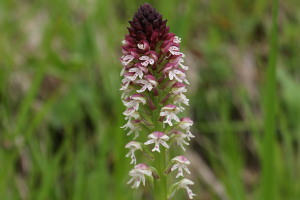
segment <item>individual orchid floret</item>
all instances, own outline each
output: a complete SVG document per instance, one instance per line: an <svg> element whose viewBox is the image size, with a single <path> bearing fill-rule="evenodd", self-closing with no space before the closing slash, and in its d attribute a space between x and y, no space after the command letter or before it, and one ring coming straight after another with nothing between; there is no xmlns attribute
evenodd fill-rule
<svg viewBox="0 0 300 200"><path fill-rule="evenodd" d="M134 94L130 96L130 100L131 98L133 102L134 100L135 102L145 104L146 102L146 100L142 94Z"/></svg>
<svg viewBox="0 0 300 200"><path fill-rule="evenodd" d="M144 62L141 63L141 64L146 67L150 64L151 65L155 64L154 63L154 59L151 58L147 56L142 56L138 59Z"/></svg>
<svg viewBox="0 0 300 200"><path fill-rule="evenodd" d="M157 82L154 76L150 75L146 75L145 78L145 80L139 80L135 81L135 83L140 84L142 86L141 89L137 90L138 93L141 93L148 89L148 91L150 91L155 87L157 86Z"/></svg>
<svg viewBox="0 0 300 200"><path fill-rule="evenodd" d="M138 77L141 79L142 79L144 74L142 69L138 67L132 67L134 68L130 68L129 71L128 69L129 73L134 73L132 77L134 77L131 79L136 80L137 76Z"/></svg>
<svg viewBox="0 0 300 200"><path fill-rule="evenodd" d="M195 137L190 131L190 127L193 125L193 121L189 118L185 117L186 118L181 118L180 121L179 126L180 128L185 130L187 135L187 139L190 140Z"/></svg>
<svg viewBox="0 0 300 200"><path fill-rule="evenodd" d="M184 146L185 145L189 145L189 143L184 140L187 138L187 135L184 133L180 131L174 131L173 134L173 136L175 140L177 143L177 145L181 147L184 152L186 150Z"/></svg>
<svg viewBox="0 0 300 200"><path fill-rule="evenodd" d="M138 150L142 150L142 147L140 143L135 141L132 141L128 143L125 147L125 148L129 149L129 151L126 155L126 157L130 157L129 156L131 157L131 161L130 164L136 164L136 160L135 151Z"/></svg>
<svg viewBox="0 0 300 200"><path fill-rule="evenodd" d="M171 126L173 126L172 121L173 120L177 121L178 122L180 121L178 117L177 118L177 114L181 111L180 110L177 106L172 104L169 104L165 106L161 109L160 114L160 116L165 117L165 120L163 121L164 125L166 123L170 125Z"/></svg>
<svg viewBox="0 0 300 200"><path fill-rule="evenodd" d="M177 36L175 36L173 40L173 42L179 44L181 42L181 38L180 38Z"/></svg>
<svg viewBox="0 0 300 200"><path fill-rule="evenodd" d="M124 66L126 66L135 58L131 55L126 55L121 57L121 61Z"/></svg>
<svg viewBox="0 0 300 200"><path fill-rule="evenodd" d="M157 131L152 133L147 137L150 139L143 144L147 145L152 144L154 143L155 145L153 149L152 150L153 152L156 151L160 152L159 144L160 146L160 144L166 148L169 148L168 144L165 142L169 140L169 137L165 134L163 132L159 132Z"/></svg>
<svg viewBox="0 0 300 200"><path fill-rule="evenodd" d="M177 169L178 169L178 173L176 177L177 179L179 176L183 176L184 178L183 171L184 170L189 174L191 173L187 167L190 163L190 161L185 157L181 155L182 156L177 156L171 160L174 164L171 169L171 171L173 171Z"/></svg>
<svg viewBox="0 0 300 200"><path fill-rule="evenodd" d="M134 108L128 108L128 110L127 108L125 112L122 113L126 116L125 119L125 120L129 120L128 121L128 123L127 123L128 125L124 125L125 126L129 126L130 121L131 122L133 122L136 120L139 121L140 116L138 111L135 111ZM131 110L134 110L132 113ZM134 118L135 120L133 120ZM136 135L138 135L137 133Z"/></svg>
<svg viewBox="0 0 300 200"><path fill-rule="evenodd" d="M124 130L127 130L129 127L130 131L127 134L127 136L131 135L133 133L135 134L134 139L135 139L139 136L139 132L141 131L140 123L142 123L141 120L129 120L125 125L120 128L124 128Z"/></svg>
<svg viewBox="0 0 300 200"><path fill-rule="evenodd" d="M138 76L135 72L126 72L124 75L125 78L121 81L124 83L125 83L136 80Z"/></svg>
<svg viewBox="0 0 300 200"><path fill-rule="evenodd" d="M194 182L190 180L185 178L186 179L181 180L179 183L179 187L182 188L186 189L188 195L190 199L193 199L193 196L196 196L188 186L189 185L194 185Z"/></svg>
<svg viewBox="0 0 300 200"><path fill-rule="evenodd" d="M186 105L187 107L189 104L189 100L185 95L181 93L182 94L179 94L175 96L174 96L173 100L174 104L178 104L178 108L182 111L186 109L182 106L182 103Z"/></svg>
<svg viewBox="0 0 300 200"><path fill-rule="evenodd" d="M179 48L175 46L170 46L172 47L168 47L170 48L168 49L171 54L174 55L180 55L183 53L179 52Z"/></svg>
<svg viewBox="0 0 300 200"><path fill-rule="evenodd" d="M186 85L184 83L180 82L177 82L173 84L171 91L172 94L176 95L180 94L184 92L187 92Z"/></svg>
<svg viewBox="0 0 300 200"><path fill-rule="evenodd" d="M146 51L150 49L149 42L146 40L141 40L143 41L139 41L141 42L137 44L137 47L141 50L145 50Z"/></svg>
<svg viewBox="0 0 300 200"><path fill-rule="evenodd" d="M141 182L143 183L143 186L145 186L145 175L150 177L152 176L152 172L150 167L148 165L141 163L137 165L129 172L130 177L131 175L132 177L127 183L127 184L131 184L133 182L132 188L137 188L139 187Z"/></svg>
<svg viewBox="0 0 300 200"><path fill-rule="evenodd" d="M190 185L194 185L194 182L188 179L185 178L180 181L174 184L170 187L169 194L169 198L167 199L171 199L173 197L177 190L180 190L178 189L182 188L186 190L189 197L189 199L193 199L194 196L196 196L188 186Z"/></svg>
<svg viewBox="0 0 300 200"><path fill-rule="evenodd" d="M168 63L164 66L163 71L164 75L169 77L170 80L172 80L180 82L184 82L188 84L189 84L188 80L186 79L186 75L184 70L177 67L178 63L177 63L172 62Z"/></svg>
<svg viewBox="0 0 300 200"><path fill-rule="evenodd" d="M125 99L129 97L129 95L134 89L134 87L129 85L130 86L128 86L125 88L124 89L122 84L122 88L120 90L124 91L123 92L121 98L121 99Z"/></svg>
<svg viewBox="0 0 300 200"><path fill-rule="evenodd" d="M184 61L181 57L178 62L178 63L183 70L188 70L188 66L186 66L182 64Z"/></svg>
<svg viewBox="0 0 300 200"><path fill-rule="evenodd" d="M126 77L122 79L122 86L120 90L124 90L123 91L127 90L129 86L132 81L131 82L130 78Z"/></svg>
<svg viewBox="0 0 300 200"><path fill-rule="evenodd" d="M128 119L135 118L133 119L138 119L139 118L139 114L135 108L134 107L130 107L126 109L123 113Z"/></svg>
<svg viewBox="0 0 300 200"><path fill-rule="evenodd" d="M135 108L132 110L136 110L135 111L139 109L139 104L142 103L144 105L146 102L146 100L142 94L134 94L132 95L128 98L123 100L123 104L128 108Z"/></svg>
<svg viewBox="0 0 300 200"><path fill-rule="evenodd" d="M168 75L170 80L176 79L176 80L180 82L184 81L186 76L184 72L183 72L179 69L175 67L171 70L170 70Z"/></svg>

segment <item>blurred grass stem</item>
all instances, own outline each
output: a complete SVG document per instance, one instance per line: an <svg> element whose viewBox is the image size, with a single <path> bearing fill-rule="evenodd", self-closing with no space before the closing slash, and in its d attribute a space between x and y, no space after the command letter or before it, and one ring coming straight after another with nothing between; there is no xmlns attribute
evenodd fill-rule
<svg viewBox="0 0 300 200"><path fill-rule="evenodd" d="M273 0L272 21L272 27L270 41L270 48L269 59L264 88L263 93L264 124L264 136L263 140L262 163L262 171L261 194L260 199L270 199L275 200L277 195L276 192L276 186L277 184L275 178L276 171L275 170L276 165L275 161L276 157L275 150L275 145L276 139L275 128L276 102L276 68L278 48L278 0Z"/></svg>

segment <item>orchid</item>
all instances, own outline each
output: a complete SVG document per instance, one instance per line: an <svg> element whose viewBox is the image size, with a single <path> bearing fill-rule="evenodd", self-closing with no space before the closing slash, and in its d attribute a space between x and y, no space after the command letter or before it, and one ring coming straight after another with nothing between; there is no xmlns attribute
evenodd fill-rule
<svg viewBox="0 0 300 200"><path fill-rule="evenodd" d="M153 149L152 150L152 151L156 151L160 152L159 146L160 144L166 148L169 148L168 144L165 142L169 140L169 137L163 133L161 132L154 132L148 136L149 140L145 142L145 145L153 144L154 143L155 145Z"/></svg>
<svg viewBox="0 0 300 200"><path fill-rule="evenodd" d="M133 17L128 28L129 33L122 42L122 53L121 62L123 67L120 73L122 79L121 88L122 94L121 98L125 108L124 115L127 122L121 128L128 130L127 134L130 138L134 132L133 140L124 147L130 151L125 156L131 158L130 164L136 164L138 160L143 160L143 158L137 157L136 152L141 151L145 158L152 160L149 163L136 165L129 173L131 177L128 184L133 183L132 188L138 188L141 184L145 185L145 178L149 177L150 181L154 181L154 196L155 200L165 200L173 195L175 191L168 197L166 181L167 177L164 173L167 167L168 173L175 170L178 170L176 177L184 176L183 171L191 174L187 167L190 163L186 157L182 156L177 156L169 161L167 155L171 146L175 142L185 151L184 145L190 145L187 141L194 137L189 129L193 124L192 120L185 117L180 119L179 115L185 110L185 106L189 106L189 100L186 95L187 90L186 86L189 82L186 75L188 68L184 63L185 55L181 52L180 47L181 38L169 32L169 27L166 25L167 21L162 19L162 15L157 12L151 5L146 3L140 7ZM184 179L174 184L178 188L186 188L189 198L193 198L194 195L188 186L193 184L190 180ZM145 142L144 138L148 138Z"/></svg>
<svg viewBox="0 0 300 200"><path fill-rule="evenodd" d="M132 159L130 164L136 164L136 160L135 151L137 150L141 150L142 148L140 143L135 141L132 141L128 143L125 147L125 148L129 149L129 153L125 155L127 156L125 157L129 157L130 155L131 159Z"/></svg>
<svg viewBox="0 0 300 200"><path fill-rule="evenodd" d="M190 163L190 162L186 157L182 156L177 156L171 160L174 164L175 163L171 169L171 171L173 171L177 169L178 169L178 173L176 177L177 179L179 176L183 176L184 178L183 171L184 170L188 173L190 174L191 172L188 170L187 165L191 164Z"/></svg>
<svg viewBox="0 0 300 200"><path fill-rule="evenodd" d="M139 188L141 181L145 187L145 175L147 176L151 176L152 174L152 172L150 168L145 164L142 163L137 165L129 172L130 177L131 175L132 177L127 183L127 184L131 184L133 182L132 188Z"/></svg>

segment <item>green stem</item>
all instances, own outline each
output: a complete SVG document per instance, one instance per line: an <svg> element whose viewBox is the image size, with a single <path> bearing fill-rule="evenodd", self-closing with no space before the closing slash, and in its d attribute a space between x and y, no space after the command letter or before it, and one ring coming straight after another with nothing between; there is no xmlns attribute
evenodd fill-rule
<svg viewBox="0 0 300 200"><path fill-rule="evenodd" d="M156 169L160 178L161 179L155 180L154 181L154 200L166 200L167 198L167 178L164 173L164 171L166 167L166 152L165 147L161 146L160 149L161 152L155 152L155 157L154 166ZM161 108L159 104L160 100L160 97L153 97L155 105L157 106L157 108L153 113L153 121L155 122L154 131L160 131L164 132L164 129L162 123L158 121L159 117L159 112Z"/></svg>
<svg viewBox="0 0 300 200"><path fill-rule="evenodd" d="M167 198L167 180L165 174L164 176L164 171L166 167L166 162L165 149L161 149L161 152L156 154L155 157L155 164L154 162L155 168L156 168L160 178L159 180L155 180L154 187L154 199L157 200L166 200Z"/></svg>

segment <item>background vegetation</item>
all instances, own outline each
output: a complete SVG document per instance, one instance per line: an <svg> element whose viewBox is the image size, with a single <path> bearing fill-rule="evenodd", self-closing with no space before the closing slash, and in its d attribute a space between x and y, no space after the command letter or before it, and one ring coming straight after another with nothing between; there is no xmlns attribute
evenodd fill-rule
<svg viewBox="0 0 300 200"><path fill-rule="evenodd" d="M127 31L128 22L142 1L100 0L32 0L14 1L2 0L0 6L0 199L7 200L23 199L52 200L68 199L80 200L84 199L111 200L151 199L151 188L146 187L146 192L131 190L127 184L129 164L124 147L129 139L119 127L124 123L122 113L124 109L120 100L120 45ZM196 138L187 155L192 161L191 169L195 183L193 190L198 196L194 199L209 200L215 199L230 200L298 200L300 196L300 91L300 57L296 55L300 48L300 1L294 0L279 1L279 16L278 49L276 45L276 32L272 27L272 7L275 1L265 0L228 0L224 1L194 0L173 0L159 1L149 1L167 19L172 31L182 38L182 47L187 56L186 61L190 67L189 78L191 84L188 95L192 101L188 113L195 122L193 129ZM188 199L183 191L173 199Z"/></svg>

